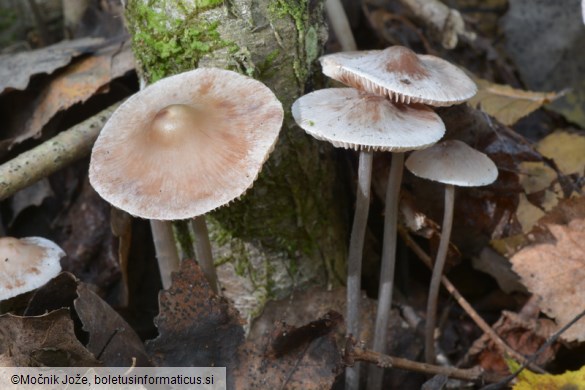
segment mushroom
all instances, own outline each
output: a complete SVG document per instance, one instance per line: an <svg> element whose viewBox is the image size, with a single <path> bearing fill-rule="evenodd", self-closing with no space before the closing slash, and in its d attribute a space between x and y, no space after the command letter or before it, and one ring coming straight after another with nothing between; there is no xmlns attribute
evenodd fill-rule
<svg viewBox="0 0 585 390"><path fill-rule="evenodd" d="M302 97L295 101L292 107L293 116L299 126L315 138L329 142L335 146L360 151L354 220L351 233L348 260L347 301L347 332L356 336L359 335L359 307L361 292L361 272L362 256L369 206L373 151L383 151L400 152L424 148L438 141L444 134L445 128L443 123L435 112L423 105L408 105L394 104L384 97L350 88L331 88L313 92ZM352 374L359 377L358 371Z"/></svg>
<svg viewBox="0 0 585 390"><path fill-rule="evenodd" d="M447 106L460 103L472 97L477 91L476 85L463 71L446 61L430 55L418 55L408 48L400 46L393 46L383 50L337 53L324 56L320 59L324 74L351 87L378 95L387 97L392 101L405 104L420 103L436 106ZM393 153L386 194L384 231L377 314L373 344L373 350L380 353L386 353L386 339L392 296L396 249L397 211L404 160L404 153ZM367 388L376 389L381 388L383 370L371 365Z"/></svg>
<svg viewBox="0 0 585 390"><path fill-rule="evenodd" d="M449 140L437 144L427 149L414 152L410 155L405 164L407 168L416 176L435 181L445 184L445 200L442 230L440 242L432 274L427 305L427 314L425 330L425 361L430 364L435 362L434 343L434 331L436 319L437 302L441 279L448 249L453 219L453 213L455 193L454 186L460 186L471 187L488 185L495 181L498 175L497 168L491 159L482 153L457 140Z"/></svg>
<svg viewBox="0 0 585 390"><path fill-rule="evenodd" d="M349 86L379 95L386 96L393 101L407 104L420 103L436 106L448 106L466 101L477 93L477 88L474 82L460 69L447 61L431 55L418 55L408 48L401 46L392 46L383 50L377 50L357 52L344 52L325 55L320 59L324 74Z"/></svg>
<svg viewBox="0 0 585 390"><path fill-rule="evenodd" d="M89 174L91 184L102 197L114 206L138 217L165 221L191 218L201 216L238 198L252 185L276 143L283 119L282 105L268 87L258 81L231 71L212 68L200 68L159 80L131 97L117 109L102 130L92 150ZM212 287L217 292L215 269L211 258L198 259ZM209 237L196 237L198 245L203 241L205 247L209 248ZM205 231L200 225L196 232Z"/></svg>
<svg viewBox="0 0 585 390"><path fill-rule="evenodd" d="M18 239L11 237L0 238L0 301L31 291L43 285L58 274L61 270L60 260L65 254L61 248L50 240L39 237L30 237Z"/></svg>

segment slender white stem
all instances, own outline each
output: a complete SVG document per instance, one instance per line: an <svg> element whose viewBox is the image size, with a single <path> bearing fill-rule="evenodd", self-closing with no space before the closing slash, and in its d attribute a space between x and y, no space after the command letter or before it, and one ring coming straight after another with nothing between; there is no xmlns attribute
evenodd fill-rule
<svg viewBox="0 0 585 390"><path fill-rule="evenodd" d="M356 194L356 203L350 241L348 259L347 300L347 316L346 320L347 332L357 338L359 337L359 312L361 297L361 273L364 242L367 224L369 209L373 154L371 151L361 151L359 156L358 177L358 184ZM346 373L345 390L358 390L360 380L359 363L355 363L353 367L346 367Z"/></svg>
<svg viewBox="0 0 585 390"><path fill-rule="evenodd" d="M354 51L358 49L346 14L340 0L326 0L325 4L325 8L331 27L335 34L342 48L342 51Z"/></svg>
<svg viewBox="0 0 585 390"><path fill-rule="evenodd" d="M207 226L204 214L196 217L192 218L191 223L196 243L195 244L195 252L196 258L212 290L217 294L218 292L218 280L216 270L214 264Z"/></svg>
<svg viewBox="0 0 585 390"><path fill-rule="evenodd" d="M439 291L444 267L446 260L449 245L453 219L454 202L455 192L453 185L446 185L445 189L444 210L443 223L439 247L432 274L427 305L427 315L425 329L425 361L430 364L434 364L435 359L434 338L434 333L436 321L436 315Z"/></svg>
<svg viewBox="0 0 585 390"><path fill-rule="evenodd" d="M386 342L390 312L391 310L394 274L396 258L397 222L397 216L398 206L404 161L404 153L393 153L391 166L386 190L384 231L383 236L383 243L377 313L373 345L373 350L386 355ZM382 368L371 365L369 368L368 379L368 390L378 390L382 387L383 372Z"/></svg>
<svg viewBox="0 0 585 390"><path fill-rule="evenodd" d="M161 276L163 288L168 289L171 285L171 273L177 271L178 271L180 263L178 253L173 234L172 225L170 221L150 220L150 224L152 232L156 255Z"/></svg>

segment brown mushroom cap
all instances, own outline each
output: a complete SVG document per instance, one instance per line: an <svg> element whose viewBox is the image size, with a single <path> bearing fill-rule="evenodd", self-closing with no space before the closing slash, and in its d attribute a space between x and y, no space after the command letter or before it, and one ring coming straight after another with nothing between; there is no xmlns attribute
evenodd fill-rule
<svg viewBox="0 0 585 390"><path fill-rule="evenodd" d="M489 157L458 140L448 140L436 144L426 149L417 151L412 153L405 162L405 166L415 175L423 178L447 184L470 187L488 185L495 181L498 175L497 167Z"/></svg>
<svg viewBox="0 0 585 390"><path fill-rule="evenodd" d="M283 120L282 106L270 89L260 82L230 71L210 68L201 68L160 80L136 94L119 107L101 131L92 151L89 175L91 184L101 196L116 207L143 218L165 220L185 219L206 213L239 197L253 184L276 142Z"/></svg>
<svg viewBox="0 0 585 390"><path fill-rule="evenodd" d="M295 101L292 107L293 116L300 127L317 139L327 141L338 147L360 150L387 151L407 151L426 147L438 141L445 133L445 126L437 114L428 107L421 105L400 105L394 104L384 97L348 88L330 88L316 91L303 96Z"/></svg>
<svg viewBox="0 0 585 390"><path fill-rule="evenodd" d="M376 94L386 96L393 101L407 104L414 103L421 103L436 106L448 106L466 101L476 94L477 88L474 82L460 69L447 61L431 55L418 55L408 48L401 46L393 46L383 50L356 52L346 52L330 54L320 58L324 74L349 86Z"/></svg>
<svg viewBox="0 0 585 390"><path fill-rule="evenodd" d="M35 289L43 285L58 274L61 270L60 260L65 254L61 248L51 241L40 237L29 237L20 239L9 237L4 237L0 239L0 300L4 300Z"/></svg>

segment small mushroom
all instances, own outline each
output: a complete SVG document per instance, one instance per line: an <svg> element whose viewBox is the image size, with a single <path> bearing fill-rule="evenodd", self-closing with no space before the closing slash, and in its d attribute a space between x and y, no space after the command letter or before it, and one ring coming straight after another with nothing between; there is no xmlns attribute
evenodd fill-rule
<svg viewBox="0 0 585 390"><path fill-rule="evenodd" d="M292 107L292 114L299 126L315 138L329 142L335 146L360 151L355 211L349 246L347 292L347 332L355 336L359 335L359 312L361 292L361 272L362 256L369 206L373 151L389 151L402 156L402 152L426 147L438 141L445 132L444 124L435 112L423 105L408 105L394 104L384 97L350 88L332 88L312 92L296 100ZM357 372L349 376L359 378Z"/></svg>
<svg viewBox="0 0 585 390"><path fill-rule="evenodd" d="M447 106L463 102L477 93L477 86L463 71L446 61L432 55L418 55L408 48L400 46L393 46L383 50L359 52L344 52L327 55L320 58L324 74L351 87L385 97L396 102L406 104L420 103L435 106ZM394 153L386 190L384 231L377 315L374 334L373 351L386 353L386 338L392 298L396 250L397 214L399 196L404 160L404 153ZM381 389L383 372L381 368L371 365L368 377L368 389Z"/></svg>
<svg viewBox="0 0 585 390"><path fill-rule="evenodd" d="M425 359L427 363L433 364L435 360L434 343L434 332L436 320L436 310L441 278L446 259L453 220L453 213L455 193L454 186L474 187L488 185L495 181L498 175L497 168L491 159L482 153L457 140L449 140L437 144L427 149L414 152L410 155L405 164L407 168L416 176L435 181L445 184L445 200L444 213L441 237L436 259L432 274L427 305L427 315L425 329Z"/></svg>
<svg viewBox="0 0 585 390"><path fill-rule="evenodd" d="M39 237L29 237L20 239L9 237L0 238L0 301L31 291L43 285L58 274L61 270L60 260L65 254L61 248L50 240Z"/></svg>
<svg viewBox="0 0 585 390"><path fill-rule="evenodd" d="M252 185L276 143L283 119L282 105L268 87L258 81L231 71L212 68L201 68L160 80L134 95L118 108L103 128L92 150L89 174L91 184L102 197L116 207L136 216L156 220L176 220L201 216L238 198ZM212 287L217 291L215 271L211 258L198 259ZM208 247L209 237L196 237L198 243L204 241Z"/></svg>
<svg viewBox="0 0 585 390"><path fill-rule="evenodd" d="M474 82L458 67L440 58L430 55L420 55L403 46L392 46L383 50L335 53L321 57L320 61L325 75L352 87L379 95L386 96L393 101L407 104L420 103L436 106L448 106L464 102L474 96L477 92L477 88Z"/></svg>

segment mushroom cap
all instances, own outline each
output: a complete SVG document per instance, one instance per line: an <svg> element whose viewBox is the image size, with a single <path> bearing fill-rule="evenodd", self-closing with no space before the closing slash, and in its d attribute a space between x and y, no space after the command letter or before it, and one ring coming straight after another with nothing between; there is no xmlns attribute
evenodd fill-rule
<svg viewBox="0 0 585 390"><path fill-rule="evenodd" d="M424 148L436 142L444 135L445 127L439 116L431 109L422 105L406 105L394 104L384 97L349 88L330 88L316 91L303 96L295 101L292 107L293 116L300 127L317 139L327 141L338 147L357 150L388 151L399 152Z"/></svg>
<svg viewBox="0 0 585 390"><path fill-rule="evenodd" d="M43 285L58 274L61 270L60 260L65 254L61 248L50 240L39 237L29 237L20 239L9 237L0 238L0 301L31 291Z"/></svg>
<svg viewBox="0 0 585 390"><path fill-rule="evenodd" d="M232 71L210 68L201 68L160 80L134 95L118 108L103 128L93 148L89 171L90 182L99 194L114 206L136 216L150 219L165 220L183 219L201 215L237 199L252 185L276 143L284 116L282 106L270 89L260 82Z"/></svg>
<svg viewBox="0 0 585 390"><path fill-rule="evenodd" d="M392 46L383 50L355 52L343 52L326 55L320 58L324 74L349 86L376 94L386 96L393 101L407 104L420 103L436 106L447 106L463 102L474 96L477 92L477 86L461 69L445 60L431 55L418 55L408 48L401 46Z"/></svg>
<svg viewBox="0 0 585 390"><path fill-rule="evenodd" d="M489 157L458 140L448 140L436 144L426 149L414 152L406 159L405 166L416 176L446 184L469 187L488 185L495 181L498 175L497 167Z"/></svg>

